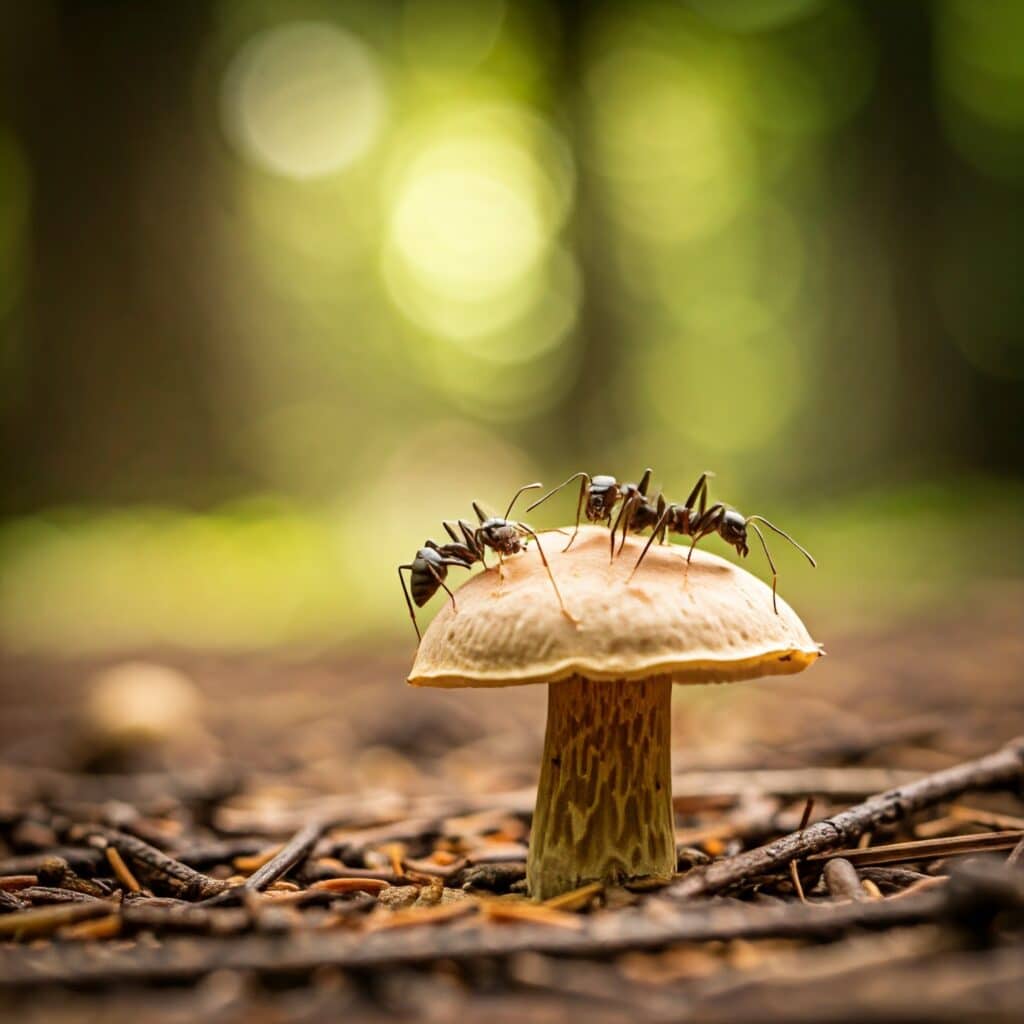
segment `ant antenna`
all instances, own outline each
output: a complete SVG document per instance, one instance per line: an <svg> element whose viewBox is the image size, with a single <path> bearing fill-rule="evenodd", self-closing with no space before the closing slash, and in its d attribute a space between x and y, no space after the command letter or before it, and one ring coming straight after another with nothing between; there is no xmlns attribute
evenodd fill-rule
<svg viewBox="0 0 1024 1024"><path fill-rule="evenodd" d="M509 504L504 517L507 521L511 513L513 506L520 496L526 491L543 487L541 481L522 486L514 495Z"/></svg>
<svg viewBox="0 0 1024 1024"><path fill-rule="evenodd" d="M527 513L540 505L570 483L577 479L581 481L578 501L575 527L572 536L562 552L568 551L572 545L579 531L579 523L586 493L591 481L591 476L583 470L574 474L526 508Z"/></svg>
<svg viewBox="0 0 1024 1024"><path fill-rule="evenodd" d="M573 481L577 479L583 479L588 485L590 480L589 474L585 472L577 472L548 492L536 501L526 508L526 512L528 513L550 498L556 493ZM539 485L530 485L533 486L541 486Z"/></svg>
<svg viewBox="0 0 1024 1024"><path fill-rule="evenodd" d="M771 570L772 576L772 587L773 611L778 615L777 600L777 571L763 534L759 527L754 523L748 521L748 525L754 530L758 537L765 554Z"/></svg>
<svg viewBox="0 0 1024 1024"><path fill-rule="evenodd" d="M816 567L816 562L813 556L800 544L790 535L773 524L764 517L756 514L746 518L746 523L751 524L753 520L759 521L791 543L798 550L806 557L812 567Z"/></svg>
<svg viewBox="0 0 1024 1024"><path fill-rule="evenodd" d="M787 540L801 552L808 560L812 567L816 567L816 563L812 555L788 534L760 515L750 515L745 521L754 531L757 535L764 551L772 573L772 585L773 609L778 615L777 602L777 571L762 531L756 524L755 520L759 521Z"/></svg>

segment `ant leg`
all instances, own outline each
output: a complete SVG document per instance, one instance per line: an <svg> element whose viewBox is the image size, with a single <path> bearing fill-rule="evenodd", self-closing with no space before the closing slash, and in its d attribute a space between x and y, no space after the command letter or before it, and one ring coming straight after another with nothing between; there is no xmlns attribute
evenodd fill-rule
<svg viewBox="0 0 1024 1024"><path fill-rule="evenodd" d="M590 477L585 474L581 474L581 478L575 523L573 533L563 552L567 552L575 540L580 527L580 522L584 501L590 482Z"/></svg>
<svg viewBox="0 0 1024 1024"><path fill-rule="evenodd" d="M661 532L663 537L668 518L668 509L664 508L648 539L626 582L630 582L637 571L651 546L655 538Z"/></svg>
<svg viewBox="0 0 1024 1024"><path fill-rule="evenodd" d="M647 497L647 488L650 484L650 474L654 471L648 466L644 471L634 493L630 495L629 500L623 503L623 507L618 512L618 516L615 520L615 525L611 527L611 542L612 558L614 558L615 540L615 532L618 528L618 522L625 515L622 540L618 544L618 554L622 554L626 544L626 537L633 523L633 514L642 500Z"/></svg>
<svg viewBox="0 0 1024 1024"><path fill-rule="evenodd" d="M707 480L711 473L706 470L700 477L692 490L685 503L686 509L694 509L695 503L699 501L698 515L703 516L705 512L707 493Z"/></svg>
<svg viewBox="0 0 1024 1024"><path fill-rule="evenodd" d="M526 514L546 501L576 479L581 481L574 532L569 542L562 551L567 551L574 541L579 529L584 497L590 482L590 475L582 471L574 474L526 508Z"/></svg>
<svg viewBox="0 0 1024 1024"><path fill-rule="evenodd" d="M413 568L412 564L398 566L398 573L410 615L417 637L418 643L422 638L417 622L414 608L402 571L407 570L411 573Z"/></svg>
<svg viewBox="0 0 1024 1024"><path fill-rule="evenodd" d="M632 523L634 510L641 500L641 495L637 493L631 495L622 505L611 531L611 552L613 560L615 555L615 536L621 522L622 528L622 534L619 549L620 554L624 546L628 531Z"/></svg>
<svg viewBox="0 0 1024 1024"><path fill-rule="evenodd" d="M438 585L446 591L451 601L451 603L454 613L458 611L454 595L443 579L432 564L427 566ZM463 564L457 562L453 564Z"/></svg>
<svg viewBox="0 0 1024 1024"><path fill-rule="evenodd" d="M518 529L529 535L536 543L537 549L541 559L552 585L559 603L562 614L576 625L578 621L569 611L566 607L565 603L551 569L538 536L534 530L524 524L520 523Z"/></svg>
<svg viewBox="0 0 1024 1024"><path fill-rule="evenodd" d="M482 540L483 531L478 529L467 532L467 537L471 538L472 542L469 546L477 553L482 566L485 570L489 569L485 559L486 546Z"/></svg>
<svg viewBox="0 0 1024 1024"><path fill-rule="evenodd" d="M688 551L687 560L688 565L692 560L692 554L698 542L709 534L716 532L724 517L726 509L721 503L717 503L709 508L704 514L700 516L694 528L693 539Z"/></svg>
<svg viewBox="0 0 1024 1024"><path fill-rule="evenodd" d="M714 531L705 531L698 533L694 533L692 541L688 549L686 561L688 567L692 560L692 555L697 544L705 536Z"/></svg>
<svg viewBox="0 0 1024 1024"><path fill-rule="evenodd" d="M574 474L558 485L527 507L526 513L528 513L551 498L570 483L576 479L582 479L585 486L589 481L589 475L582 471Z"/></svg>
<svg viewBox="0 0 1024 1024"><path fill-rule="evenodd" d="M463 519L459 519L458 524L464 543L467 548L473 555L474 559L481 561L486 570L487 567L483 557L484 546L478 541L477 532L470 523Z"/></svg>

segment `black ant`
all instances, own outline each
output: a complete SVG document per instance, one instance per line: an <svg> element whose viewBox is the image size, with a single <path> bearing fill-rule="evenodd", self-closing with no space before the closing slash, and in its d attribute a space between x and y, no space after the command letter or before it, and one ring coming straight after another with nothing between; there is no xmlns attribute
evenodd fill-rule
<svg viewBox="0 0 1024 1024"><path fill-rule="evenodd" d="M457 521L459 532L446 520L443 525L452 542L444 545L428 540L411 563L397 567L417 637L421 638L413 606L422 607L441 587L447 592L455 609L455 597L445 582L449 566L469 568L478 561L487 569L485 554L488 547L497 554L500 568L503 557L521 552L531 537L534 541L563 613L571 619L536 532L529 525L509 519L514 504L523 492L541 487L539 482L523 486L515 493L503 517L488 517L476 501L472 503L480 524L476 526L462 519ZM402 574L403 569L410 572L411 599Z"/></svg>
<svg viewBox="0 0 1024 1024"><path fill-rule="evenodd" d="M647 490L653 470L647 467L639 483L619 483L614 476L602 475L591 476L585 472L577 472L529 506L527 512L537 507L574 481L580 479L580 486L574 532L563 551L568 551L579 532L581 513L591 522L603 522L610 527L611 555L615 550L615 534L622 523L623 543L628 529L638 530L653 526L657 518L657 510L647 499ZM612 516L616 506L622 502L613 526Z"/></svg>
<svg viewBox="0 0 1024 1024"><path fill-rule="evenodd" d="M665 531L693 537L687 556L687 564L691 561L695 545L705 536L716 532L727 543L733 546L741 557L748 556L747 531L748 525L758 536L772 573L773 608L777 615L777 570L758 522L785 538L807 558L813 568L816 564L814 557L791 536L760 515L743 515L719 502L707 507L707 473L703 473L684 504L665 504L664 498L659 496L657 509L658 517L652 532L633 569L630 578L638 569L655 538L664 541Z"/></svg>

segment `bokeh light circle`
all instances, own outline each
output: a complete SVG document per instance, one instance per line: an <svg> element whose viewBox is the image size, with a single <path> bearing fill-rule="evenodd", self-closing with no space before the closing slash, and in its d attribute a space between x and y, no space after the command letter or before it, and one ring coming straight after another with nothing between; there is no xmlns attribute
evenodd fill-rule
<svg viewBox="0 0 1024 1024"><path fill-rule="evenodd" d="M500 175L467 165L462 147L441 145L429 154L432 159L414 170L398 196L391 223L391 239L408 265L420 276L430 279L439 291L463 293L468 289L482 301L507 288L510 282L522 276L537 261L545 240L545 230L529 193L512 173ZM521 155L512 149L508 154L514 160Z"/></svg>
<svg viewBox="0 0 1024 1024"><path fill-rule="evenodd" d="M490 337L525 316L547 291L555 239L571 205L573 176L566 146L546 124L528 113L505 108L470 112L426 129L407 146L393 176L387 199L389 209L382 268L389 295L407 318L423 330L458 343Z"/></svg>
<svg viewBox="0 0 1024 1024"><path fill-rule="evenodd" d="M225 132L244 156L266 171L297 180L315 179L342 171L365 155L377 140L385 121L387 103L381 72L369 48L353 35L333 25L319 22L294 22L266 30L250 39L233 59L224 77L221 108Z"/></svg>

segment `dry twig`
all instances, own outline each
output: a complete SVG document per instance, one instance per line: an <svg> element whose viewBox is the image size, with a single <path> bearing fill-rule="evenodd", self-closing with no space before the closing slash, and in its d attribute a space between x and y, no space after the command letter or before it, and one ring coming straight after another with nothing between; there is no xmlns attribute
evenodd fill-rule
<svg viewBox="0 0 1024 1024"><path fill-rule="evenodd" d="M791 834L761 847L692 870L670 888L669 893L680 900L710 895L750 878L782 870L794 859L841 848L849 844L865 831L906 819L909 815L968 791L992 788L1014 782L1024 776L1024 737L1019 737L992 754L924 777L915 782L886 792L812 825L804 831Z"/></svg>

